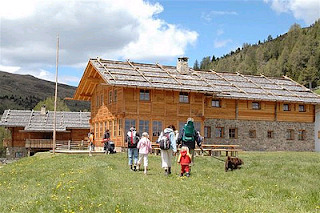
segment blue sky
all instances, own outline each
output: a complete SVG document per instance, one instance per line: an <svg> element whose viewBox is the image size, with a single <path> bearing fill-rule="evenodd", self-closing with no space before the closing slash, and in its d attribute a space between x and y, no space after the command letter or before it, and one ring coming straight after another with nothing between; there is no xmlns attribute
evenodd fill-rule
<svg viewBox="0 0 320 213"><path fill-rule="evenodd" d="M56 43L57 33L60 38L59 71L59 82L75 86L78 85L89 58L94 58L98 56L105 59L120 60L129 59L134 62L151 63L158 62L165 65L175 65L178 56L189 56L189 66L193 66L196 59L200 62L203 57L213 55L220 57L241 46L245 43L253 44L264 40L270 35L274 38L278 35L286 33L293 24L297 23L304 27L308 26L320 17L320 0L234 0L230 1L202 0L197 1L185 0L152 0L148 1L136 0L94 0L90 1L36 0L12 0L10 1L0 1L0 39L1 43L0 58L0 70L20 74L30 74L43 79L54 81L55 77Z"/></svg>

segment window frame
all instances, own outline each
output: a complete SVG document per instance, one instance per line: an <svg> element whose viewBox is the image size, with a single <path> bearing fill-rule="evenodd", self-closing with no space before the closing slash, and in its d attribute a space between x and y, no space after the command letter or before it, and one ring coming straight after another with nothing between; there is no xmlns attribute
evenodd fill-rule
<svg viewBox="0 0 320 213"><path fill-rule="evenodd" d="M305 140L306 140L306 130L300 129L298 132L298 140L301 140L299 141L303 140L302 141Z"/></svg>
<svg viewBox="0 0 320 213"><path fill-rule="evenodd" d="M253 102L252 103L252 109L255 110L261 110L261 102L255 102L257 101Z"/></svg>
<svg viewBox="0 0 320 213"><path fill-rule="evenodd" d="M283 104L283 111L291 111L291 109L290 104Z"/></svg>
<svg viewBox="0 0 320 213"><path fill-rule="evenodd" d="M294 140L294 129L287 129L286 134L286 139L289 140Z"/></svg>
<svg viewBox="0 0 320 213"><path fill-rule="evenodd" d="M179 95L179 103L189 103L189 93L187 92L180 92Z"/></svg>
<svg viewBox="0 0 320 213"><path fill-rule="evenodd" d="M212 107L216 108L220 108L221 106L221 101L218 99L212 99L211 104Z"/></svg>
<svg viewBox="0 0 320 213"><path fill-rule="evenodd" d="M271 139L274 138L274 131L270 130L268 131L267 132L267 138Z"/></svg>
<svg viewBox="0 0 320 213"><path fill-rule="evenodd" d="M256 138L256 130L249 130L249 138Z"/></svg>
<svg viewBox="0 0 320 213"><path fill-rule="evenodd" d="M298 106L299 112L306 112L306 106L302 104L299 104L299 108ZM301 106L303 108L301 111Z"/></svg>
<svg viewBox="0 0 320 213"><path fill-rule="evenodd" d="M204 138L211 138L211 126L204 126Z"/></svg>
<svg viewBox="0 0 320 213"><path fill-rule="evenodd" d="M149 127L150 121L148 120L139 120L139 131L141 135L143 132L147 132L150 136L149 131Z"/></svg>
<svg viewBox="0 0 320 213"><path fill-rule="evenodd" d="M139 98L140 101L150 101L150 96L151 98L150 92L151 94L150 90L146 89L140 89Z"/></svg>
<svg viewBox="0 0 320 213"><path fill-rule="evenodd" d="M162 127L162 121L152 121L152 136L156 136L154 137L160 136L161 133L163 128Z"/></svg>
<svg viewBox="0 0 320 213"><path fill-rule="evenodd" d="M228 135L230 140L231 139L237 139L238 137L238 132L237 128L229 128ZM231 132L234 130L234 133ZM231 135L234 134L234 136Z"/></svg>
<svg viewBox="0 0 320 213"><path fill-rule="evenodd" d="M224 127L215 127L214 134L216 139L217 138L224 138ZM217 130L220 130L218 133Z"/></svg>

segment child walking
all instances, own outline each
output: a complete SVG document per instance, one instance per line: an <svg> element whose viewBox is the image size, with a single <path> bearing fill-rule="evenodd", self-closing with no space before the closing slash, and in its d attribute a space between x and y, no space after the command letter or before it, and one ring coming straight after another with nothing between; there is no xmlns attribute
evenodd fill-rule
<svg viewBox="0 0 320 213"><path fill-rule="evenodd" d="M141 164L142 158L144 161L144 172L145 176L147 174L148 164L148 153L151 153L152 149L151 143L149 139L149 136L147 132L143 132L145 133L142 133L142 137L138 143L137 147L139 150L138 171L139 169Z"/></svg>
<svg viewBox="0 0 320 213"><path fill-rule="evenodd" d="M186 172L186 176L189 177L190 175L190 168L189 166L191 162L191 156L189 152L189 148L186 146L182 146L178 159L178 163L180 163L181 167L181 171L180 176L182 177Z"/></svg>

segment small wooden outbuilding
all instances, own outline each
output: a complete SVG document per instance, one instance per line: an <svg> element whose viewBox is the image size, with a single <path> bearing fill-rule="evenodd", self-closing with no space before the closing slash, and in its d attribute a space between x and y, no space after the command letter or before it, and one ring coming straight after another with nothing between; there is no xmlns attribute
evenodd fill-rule
<svg viewBox="0 0 320 213"><path fill-rule="evenodd" d="M0 126L3 126L7 128L11 131L11 139L4 140L4 145L7 149L7 158L17 158L24 157L39 151L47 151L53 149L53 116L54 112L48 111L47 112L43 107L41 111L21 110L5 110L0 121ZM56 113L56 144L65 144L69 141L74 142L79 142L85 140L90 130L90 126L89 122L90 116L90 112L66 112L60 111Z"/></svg>
<svg viewBox="0 0 320 213"><path fill-rule="evenodd" d="M318 133L319 129L318 106L320 102L319 96L286 76L277 78L264 76L245 75L238 73L216 72L212 70L203 70L197 71L188 67L188 57L178 58L177 66L165 66L158 64L150 64L136 63L129 61L120 61L104 60L99 58L90 59L75 93L73 99L91 101L91 118L90 123L96 139L96 145L99 146L105 130L109 129L111 133L111 138L115 143L117 147L125 146L124 140L126 133L132 125L140 132L148 132L152 141L156 140L162 129L171 124L176 126L180 131L189 116L194 119L196 128L205 138L205 143L224 144L240 144L244 150L305 150L310 151L319 150Z"/></svg>

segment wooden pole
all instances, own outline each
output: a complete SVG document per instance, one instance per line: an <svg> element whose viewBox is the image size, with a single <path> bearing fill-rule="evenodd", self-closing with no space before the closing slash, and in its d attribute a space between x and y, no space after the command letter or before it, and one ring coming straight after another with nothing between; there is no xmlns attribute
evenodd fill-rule
<svg viewBox="0 0 320 213"><path fill-rule="evenodd" d="M56 68L55 85L55 93L54 108L54 112L53 127L53 154L55 154L56 142L56 116L57 100L57 92L58 92L57 88L58 82L57 84L58 78L58 70L59 54L59 33L57 36L57 41L56 58Z"/></svg>

